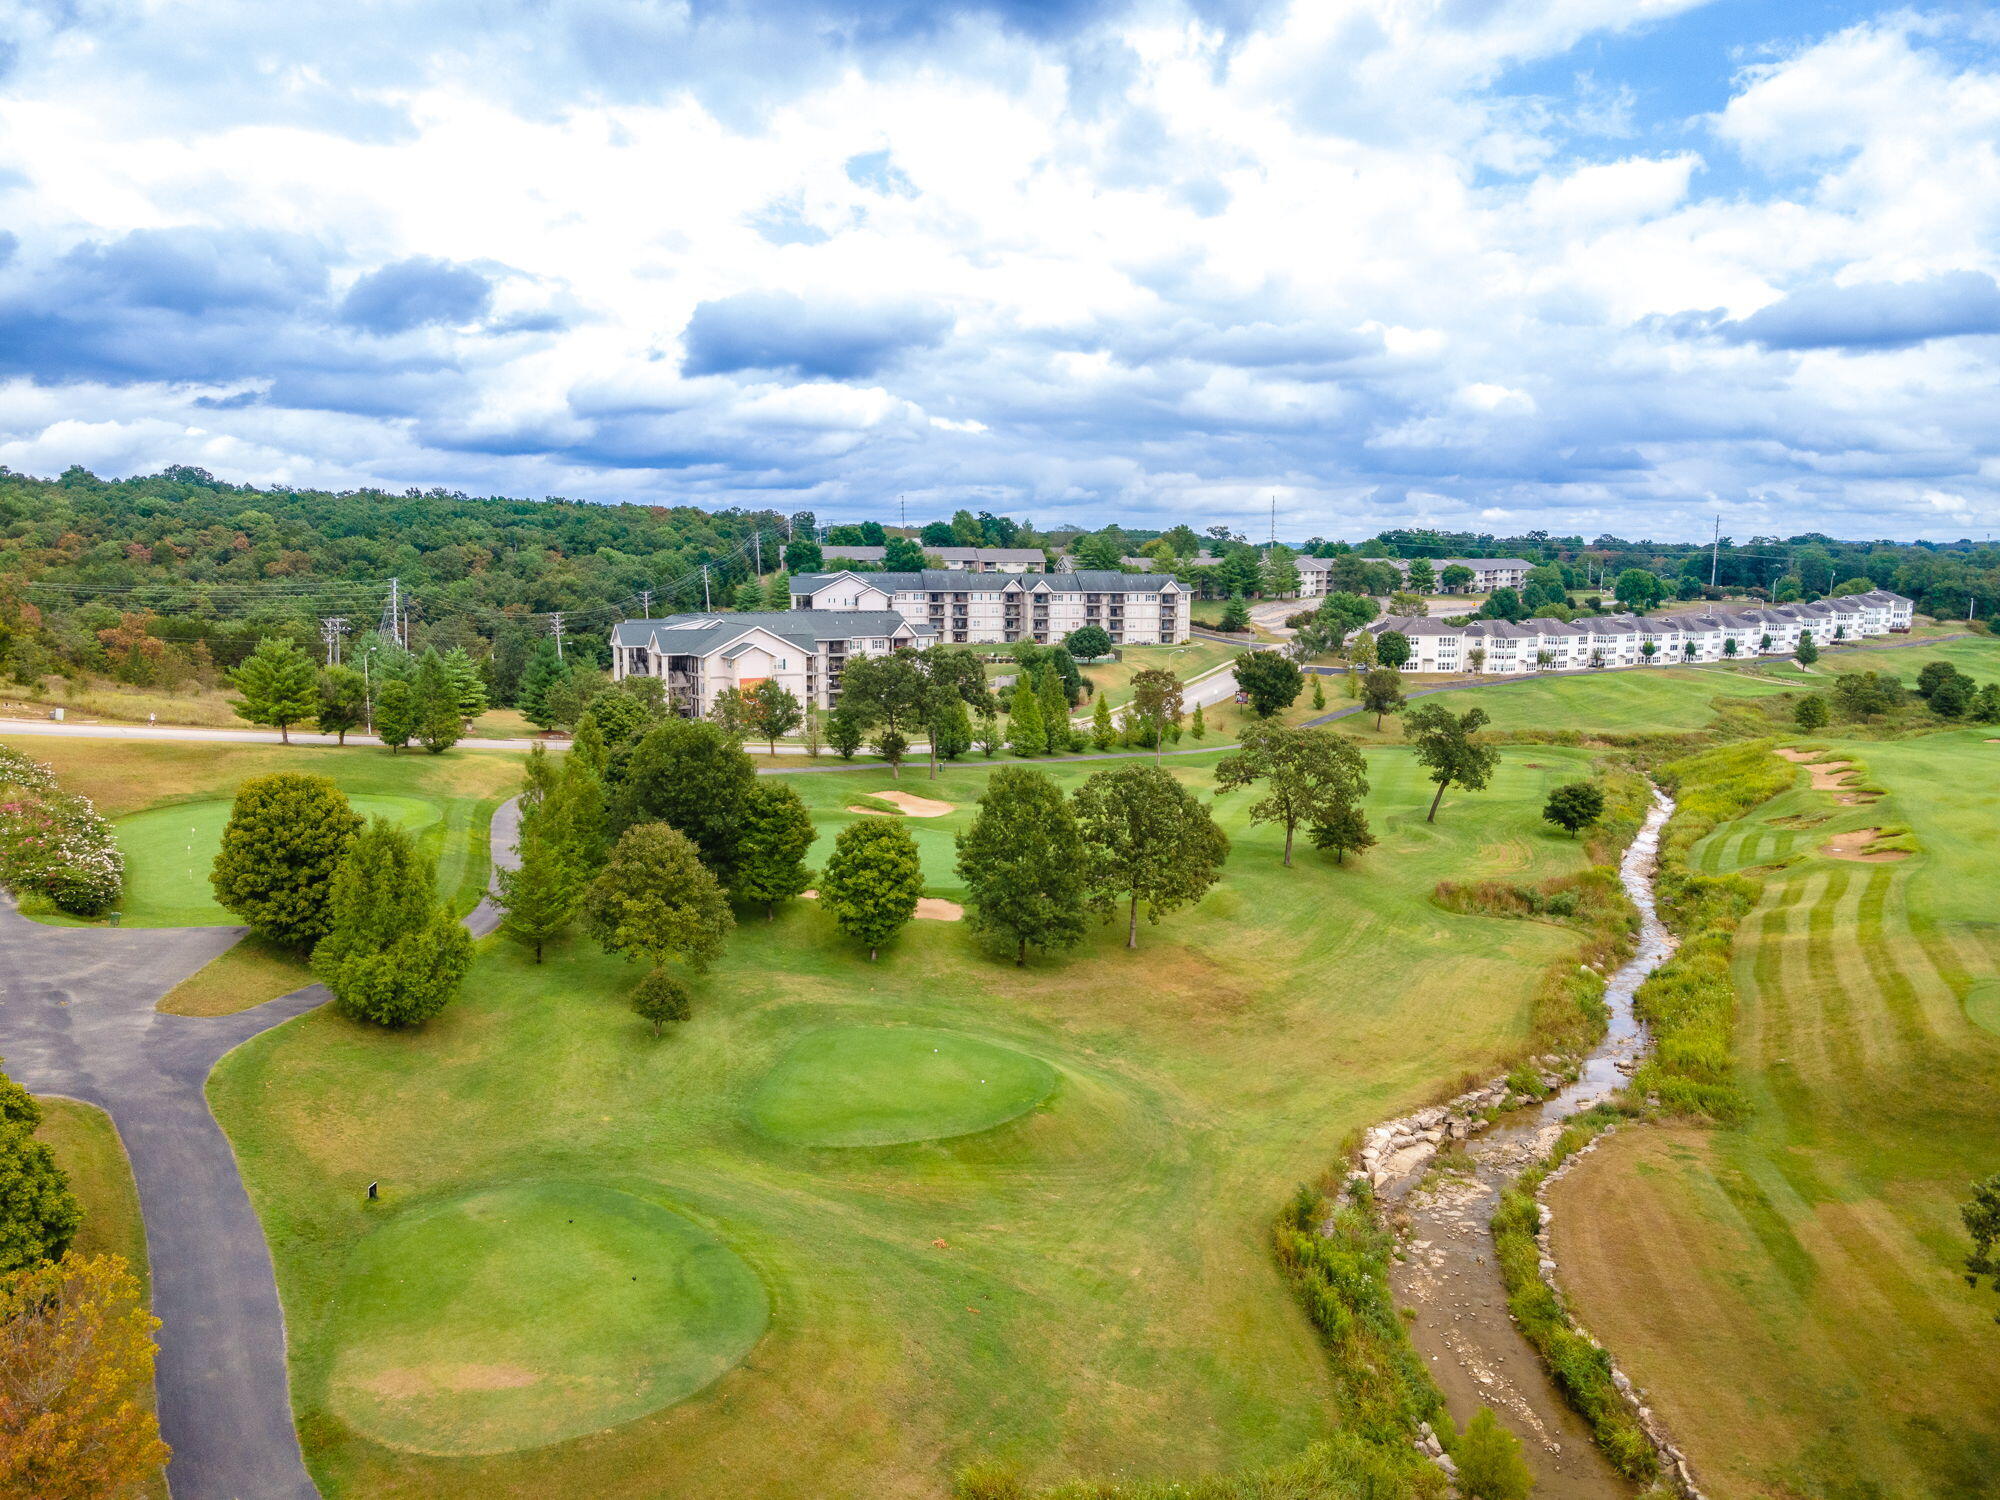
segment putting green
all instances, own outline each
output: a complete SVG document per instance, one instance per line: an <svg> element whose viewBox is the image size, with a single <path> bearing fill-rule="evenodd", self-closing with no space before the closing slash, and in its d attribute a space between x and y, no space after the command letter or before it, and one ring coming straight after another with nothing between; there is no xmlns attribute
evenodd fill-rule
<svg viewBox="0 0 2000 1500"><path fill-rule="evenodd" d="M1996 1034L2000 1034L2000 980L1984 979L1974 983L1967 991L1963 1004L1968 1017L1974 1024Z"/></svg>
<svg viewBox="0 0 2000 1500"><path fill-rule="evenodd" d="M988 1130L1033 1109L1052 1093L1058 1080L1054 1068L1037 1058L954 1031L910 1027L834 1027L806 1035L785 1053L764 1080L750 1106L753 1121L766 1134L789 1143L827 1147L876 1146L961 1136Z"/></svg>
<svg viewBox="0 0 2000 1500"><path fill-rule="evenodd" d="M332 1313L337 1351L329 1375L327 1405L366 1438L408 1451L447 1456L488 1455L544 1446L633 1420L703 1389L740 1361L758 1341L768 1321L767 1294L753 1270L713 1234L667 1208L610 1188L569 1181L546 1181L479 1192L408 1212L370 1234L355 1250Z"/></svg>
<svg viewBox="0 0 2000 1500"><path fill-rule="evenodd" d="M125 926L162 927L229 925L237 920L214 901L209 876L232 805L231 800L218 799L167 806L130 815L115 822L115 833L126 860L126 878L121 920ZM382 816L416 832L438 822L442 814L437 804L420 798L390 795L354 795L348 799L354 811L365 819Z"/></svg>

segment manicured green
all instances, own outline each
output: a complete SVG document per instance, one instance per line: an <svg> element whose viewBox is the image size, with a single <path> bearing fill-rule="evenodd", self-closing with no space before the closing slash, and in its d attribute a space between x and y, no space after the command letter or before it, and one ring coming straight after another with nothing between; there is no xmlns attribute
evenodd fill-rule
<svg viewBox="0 0 2000 1500"><path fill-rule="evenodd" d="M356 1430L386 1445L451 1456L489 1454L557 1442L630 1420L701 1390L741 1360L760 1338L769 1316L766 1295L753 1270L716 1235L666 1205L592 1182L557 1179L478 1191L395 1211L358 1245L332 1304L341 1349L329 1375L329 1405Z"/></svg>
<svg viewBox="0 0 2000 1500"><path fill-rule="evenodd" d="M1055 1090L1059 1077L1047 1063L1018 1051L957 1032L926 1028L838 1027L806 1034L784 1054L755 1093L749 1113L757 1128L777 1140L796 1145L828 1147L880 1146L969 1135L996 1127L1033 1109Z"/></svg>
<svg viewBox="0 0 2000 1500"><path fill-rule="evenodd" d="M125 926L160 927L232 925L239 921L215 901L208 878L232 804L225 799L176 804L119 818L114 827L128 866L121 921ZM408 796L350 795L349 804L360 818L385 817L411 832L427 832L441 822L441 809L431 802Z"/></svg>
<svg viewBox="0 0 2000 1500"><path fill-rule="evenodd" d="M914 919L872 965L815 901L741 924L700 985L691 1017L659 1037L629 1006L636 970L577 932L550 945L545 964L506 940L483 943L458 1001L418 1032L382 1034L322 1010L255 1039L225 1058L209 1088L268 1231L287 1313L294 1389L308 1461L329 1500L446 1496L818 1500L941 1496L960 1463L991 1456L1042 1482L1083 1474L1170 1478L1292 1462L1325 1432L1343 1389L1269 1250L1276 1209L1334 1160L1346 1133L1518 1058L1550 963L1576 951L1573 931L1442 910L1428 899L1439 878L1537 880L1579 868L1584 851L1538 816L1551 786L1590 774L1586 751L1537 746L1508 749L1488 791L1450 795L1436 825L1423 822L1431 787L1403 749L1370 752L1368 812L1382 844L1345 866L1305 849L1284 869L1281 831L1248 822L1254 789L1212 798L1212 756L1168 757L1166 772L1213 807L1233 846L1219 886L1124 950L1122 925L1096 922L1075 952L1017 967L965 923ZM370 1179L409 1204L553 1177L596 1182L682 1209L725 1239L770 1290L772 1325L749 1359L695 1397L579 1442L480 1459L434 1459L377 1445L329 1402L329 1381L351 1338L336 1293L377 1218L363 1201ZM775 1140L754 1113L775 1072L806 1036L918 1028L1005 1049L1061 1078L1053 1094L997 1128L900 1144L822 1148ZM954 838L969 827L988 774L982 761L903 785L951 804L948 816L897 820L916 844L929 895L960 901ZM861 797L896 785L881 768L792 777L820 831L807 861L821 866ZM1043 762L1069 791L1102 765Z"/></svg>

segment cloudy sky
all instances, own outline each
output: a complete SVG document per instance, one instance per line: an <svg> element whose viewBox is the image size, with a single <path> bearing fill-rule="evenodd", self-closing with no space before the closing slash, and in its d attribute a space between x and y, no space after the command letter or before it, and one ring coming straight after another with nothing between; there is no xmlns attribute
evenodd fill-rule
<svg viewBox="0 0 2000 1500"><path fill-rule="evenodd" d="M1983 4L1890 9L1838 0L1006 0L954 5L895 0L0 0L0 465L50 475L75 462L110 476L192 462L233 480L807 508L833 519L996 507L1037 521L1232 524L1355 538L1392 524L1682 537L1795 532L1957 538L2000 525L2000 16Z"/></svg>

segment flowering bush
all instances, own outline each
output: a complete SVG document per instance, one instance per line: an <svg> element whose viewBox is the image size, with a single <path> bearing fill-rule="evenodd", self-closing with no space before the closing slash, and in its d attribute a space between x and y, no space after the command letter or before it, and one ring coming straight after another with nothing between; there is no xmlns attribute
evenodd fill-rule
<svg viewBox="0 0 2000 1500"><path fill-rule="evenodd" d="M0 884L17 894L38 893L62 911L81 916L100 916L117 904L122 892L123 859L108 821L98 814L87 798L62 791L51 768L0 746Z"/></svg>

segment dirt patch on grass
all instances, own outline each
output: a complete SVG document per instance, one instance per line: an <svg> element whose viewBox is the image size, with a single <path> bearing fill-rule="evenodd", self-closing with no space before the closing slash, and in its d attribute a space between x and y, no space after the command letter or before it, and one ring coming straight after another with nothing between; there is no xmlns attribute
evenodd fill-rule
<svg viewBox="0 0 2000 1500"><path fill-rule="evenodd" d="M1906 850L1873 847L1884 831L1879 828L1865 828L1836 835L1823 847L1822 852L1832 858L1873 863L1898 861L1909 857Z"/></svg>
<svg viewBox="0 0 2000 1500"><path fill-rule="evenodd" d="M367 1389L378 1395L395 1399L421 1398L442 1392L483 1391L518 1389L536 1384L543 1378L534 1371L515 1365L453 1364L415 1367L402 1367L379 1372L362 1383Z"/></svg>
<svg viewBox="0 0 2000 1500"><path fill-rule="evenodd" d="M952 804L899 791L885 791L871 795L877 800L888 803L905 815L915 817L942 817L956 810ZM881 809L856 805L846 808L851 812L873 815L884 815Z"/></svg>
<svg viewBox="0 0 2000 1500"><path fill-rule="evenodd" d="M1805 751L1782 746L1774 752L1784 759L1807 769L1813 789L1830 791L1842 789L1850 784L1854 773L1853 762L1839 760L1823 761L1816 758L1820 752Z"/></svg>
<svg viewBox="0 0 2000 1500"><path fill-rule="evenodd" d="M923 897L918 900L914 915L918 919L956 922L964 919L964 908L960 904L940 898ZM816 900L819 896L817 890L807 890L801 893L801 899Z"/></svg>
<svg viewBox="0 0 2000 1500"><path fill-rule="evenodd" d="M1828 815L1806 815L1802 814L1769 820L1769 826L1776 828L1793 829L1803 829L1816 826L1828 820Z"/></svg>

